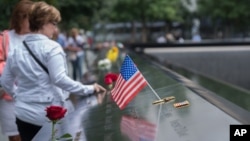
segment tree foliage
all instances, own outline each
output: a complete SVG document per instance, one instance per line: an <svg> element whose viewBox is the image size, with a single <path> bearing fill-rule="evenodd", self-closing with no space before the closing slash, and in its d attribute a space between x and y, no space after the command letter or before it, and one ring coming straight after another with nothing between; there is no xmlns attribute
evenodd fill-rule
<svg viewBox="0 0 250 141"><path fill-rule="evenodd" d="M57 0L58 4L57 4L62 16L63 21L62 22L62 26L66 28L75 27L88 29L91 28L92 23L92 19L95 13L95 11L98 11L103 3L103 1L101 0L93 0L89 1L77 0Z"/></svg>
<svg viewBox="0 0 250 141"><path fill-rule="evenodd" d="M152 0L119 0L114 6L112 11L114 12L109 16L111 20L120 21L124 21L135 20L143 21L162 20L168 20L177 21L175 20L181 21L182 19L180 12L180 1L174 0L156 0L158 1Z"/></svg>
<svg viewBox="0 0 250 141"><path fill-rule="evenodd" d="M199 14L204 17L211 17L212 21L214 22L220 20L224 26L229 26L234 28L235 29L245 30L242 28L246 28L250 23L250 13L249 8L250 8L249 4L249 0L242 0L238 1L234 0L199 0Z"/></svg>
<svg viewBox="0 0 250 141"><path fill-rule="evenodd" d="M143 27L142 28L142 41L146 41L147 35L147 30L146 23L154 21L183 21L182 16L180 10L179 10L181 6L180 1L172 0L156 0L158 1L152 0L118 0L114 5L112 9L113 12L107 17L109 17L111 21L115 21L122 22L124 21L129 22L137 22L141 23Z"/></svg>
<svg viewBox="0 0 250 141"><path fill-rule="evenodd" d="M155 21L164 21L168 23L175 21L182 22L185 24L188 22L186 17L189 16L197 15L203 18L210 19L213 24L220 21L222 25L229 27L233 27L242 30L246 29L250 23L249 0L238 0L240 1L233 0L43 0L57 7L61 11L62 21L60 27L65 30L70 28L75 27L83 28L87 30L92 28L95 23L110 22L132 22L136 21L146 25L145 23ZM1 14L0 19L0 30L8 28L9 21L13 7L19 0L0 0L0 10ZM189 11L182 7L181 2L185 1L187 3L197 1L197 5L198 9L193 13ZM39 0L32 0L35 1L41 1Z"/></svg>
<svg viewBox="0 0 250 141"><path fill-rule="evenodd" d="M7 29L9 26L9 22L11 15L12 10L14 5L19 1L17 0L0 0L0 10L1 14L0 19L0 32L3 29Z"/></svg>
<svg viewBox="0 0 250 141"><path fill-rule="evenodd" d="M92 21L92 16L93 18L95 12L99 9L103 2L102 0L93 0L89 1L81 0L43 0L49 4L53 5L59 9L61 13L62 19L61 25L60 26L64 29L68 29L72 27L86 28L87 29L91 27ZM8 28L9 18L10 20L12 10L13 10L14 5L20 0L0 0L0 12L2 13L0 17L0 29L4 29ZM40 0L31 0L34 1L42 1Z"/></svg>

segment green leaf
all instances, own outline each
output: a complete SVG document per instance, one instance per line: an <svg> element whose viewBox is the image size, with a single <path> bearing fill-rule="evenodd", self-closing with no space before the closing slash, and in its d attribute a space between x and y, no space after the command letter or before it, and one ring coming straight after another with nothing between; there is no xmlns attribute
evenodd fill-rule
<svg viewBox="0 0 250 141"><path fill-rule="evenodd" d="M72 135L68 133L65 134L60 137L61 138L72 138Z"/></svg>

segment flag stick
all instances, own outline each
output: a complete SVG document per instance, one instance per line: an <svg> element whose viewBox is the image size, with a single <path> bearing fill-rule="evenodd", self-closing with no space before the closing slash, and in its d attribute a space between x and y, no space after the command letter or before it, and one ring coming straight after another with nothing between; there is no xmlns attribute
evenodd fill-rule
<svg viewBox="0 0 250 141"><path fill-rule="evenodd" d="M146 79L146 81L147 83L150 88L158 99L161 100L161 98L159 96L151 86L148 82Z"/></svg>
<svg viewBox="0 0 250 141"><path fill-rule="evenodd" d="M155 95L160 101L161 99L159 96L151 86L145 78L144 79L146 80L147 84ZM137 67L138 71L140 70L138 69Z"/></svg>
<svg viewBox="0 0 250 141"><path fill-rule="evenodd" d="M161 99L159 96L154 90L145 78L144 78L146 81L148 85L155 95L160 101ZM136 67L139 72L140 70ZM129 58L130 58L130 57L129 56ZM132 59L131 58L131 60L132 60Z"/></svg>

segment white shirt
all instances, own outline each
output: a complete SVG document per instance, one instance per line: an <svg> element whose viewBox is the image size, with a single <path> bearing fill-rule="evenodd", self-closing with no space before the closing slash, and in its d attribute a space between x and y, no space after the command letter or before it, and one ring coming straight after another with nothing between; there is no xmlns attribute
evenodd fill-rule
<svg viewBox="0 0 250 141"><path fill-rule="evenodd" d="M26 38L27 34L22 35L16 34L17 33L13 30L9 30L8 32L9 38L9 42L10 40L9 45L9 53L13 51L14 49L15 48L22 43L22 41Z"/></svg>
<svg viewBox="0 0 250 141"><path fill-rule="evenodd" d="M165 37L163 36L159 36L161 37L157 38L157 43L166 43L167 41Z"/></svg>
<svg viewBox="0 0 250 141"><path fill-rule="evenodd" d="M47 74L37 62L33 58L27 50L23 44L19 44L8 55L7 62L2 75L2 85L6 91L14 97L16 101L16 114L18 118L24 121L38 125L42 125L43 123L47 121L45 110L48 105L54 104L58 105L65 101L69 97L69 92L74 94L81 95L86 95L94 92L94 85L83 85L79 82L73 80L67 75L68 73L66 61L65 54L60 45L56 42L43 35L39 34L29 34L25 40L28 45L30 49L48 70L50 74ZM14 89L14 84L15 82L18 88Z"/></svg>
<svg viewBox="0 0 250 141"><path fill-rule="evenodd" d="M78 45L83 45L84 43L84 39L79 35L75 37L77 38L75 40L71 37L69 37L67 42L67 46L78 47L80 46ZM78 51L77 54L77 56L83 56L84 54L84 52L82 51Z"/></svg>

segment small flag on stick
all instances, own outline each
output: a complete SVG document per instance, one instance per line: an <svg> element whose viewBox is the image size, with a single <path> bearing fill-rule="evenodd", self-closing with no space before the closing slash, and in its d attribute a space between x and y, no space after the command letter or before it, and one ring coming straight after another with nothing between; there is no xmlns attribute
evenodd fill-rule
<svg viewBox="0 0 250 141"><path fill-rule="evenodd" d="M112 89L111 94L113 99L119 107L120 109L124 109L133 98L147 85L147 82L143 76L137 68L134 63L130 58L127 54L122 64L119 75L114 88Z"/></svg>

